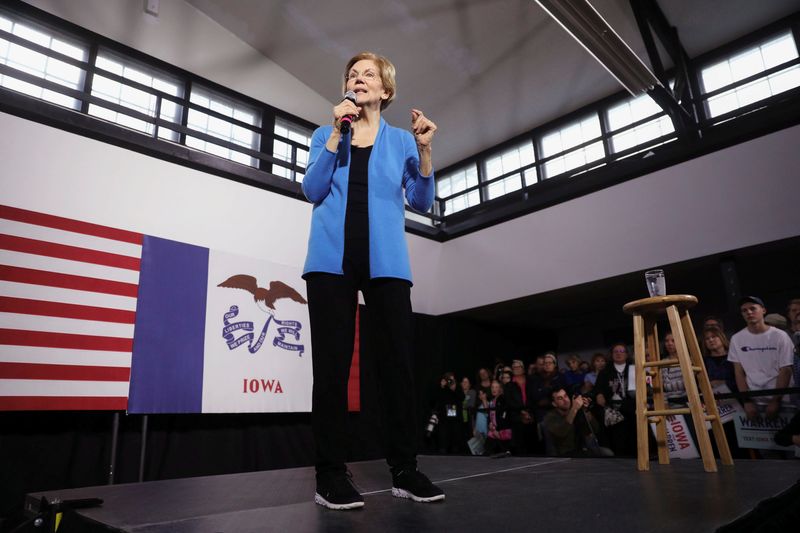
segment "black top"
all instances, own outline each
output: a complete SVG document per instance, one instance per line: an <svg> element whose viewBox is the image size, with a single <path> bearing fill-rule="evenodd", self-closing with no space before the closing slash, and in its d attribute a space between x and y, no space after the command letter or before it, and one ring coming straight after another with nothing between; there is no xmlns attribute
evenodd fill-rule
<svg viewBox="0 0 800 533"><path fill-rule="evenodd" d="M349 172L348 193L345 222L345 247L344 256L357 264L368 268L369 264L368 172L368 164L373 146L363 147L351 146L351 156Z"/></svg>

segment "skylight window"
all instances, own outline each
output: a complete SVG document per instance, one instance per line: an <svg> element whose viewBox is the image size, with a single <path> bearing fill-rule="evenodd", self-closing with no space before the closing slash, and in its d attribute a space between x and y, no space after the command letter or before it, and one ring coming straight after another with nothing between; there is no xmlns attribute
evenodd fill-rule
<svg viewBox="0 0 800 533"><path fill-rule="evenodd" d="M258 150L260 143L260 135L254 131L250 129L223 118L194 109L190 109L188 115L188 127L192 129L252 150ZM195 89L190 96L190 101L230 119L256 126L260 124L260 117L257 111L241 104L211 93ZM187 136L186 141L187 146L194 148L250 166L258 167L258 160L252 156L230 148L191 136Z"/></svg>
<svg viewBox="0 0 800 533"><path fill-rule="evenodd" d="M798 50L791 33L786 33L764 43L703 69L701 73L703 88L706 93L711 92L738 81L757 74L798 57ZM708 113L710 117L718 116L796 87L800 86L800 66L795 65L709 98L706 103Z"/></svg>
<svg viewBox="0 0 800 533"><path fill-rule="evenodd" d="M92 95L152 117L156 117L159 95L104 76L98 72L92 80ZM134 65L106 54L98 54L96 65L98 68L172 96L182 96L182 86L168 77ZM153 123L137 118L92 103L88 109L89 114L152 135L156 127ZM161 97L159 117L179 125L182 107L172 101ZM158 137L177 142L179 137L178 132L165 128L159 128Z"/></svg>
<svg viewBox="0 0 800 533"><path fill-rule="evenodd" d="M601 139L584 147L568 151L577 146L600 137L601 131L599 117L594 114L558 130L549 133L543 136L541 142L543 158L564 154L544 163L543 178L549 178L588 164L588 163L602 159L605 155Z"/></svg>
<svg viewBox="0 0 800 533"><path fill-rule="evenodd" d="M312 131L308 129L279 118L276 118L275 122L274 133L276 135L301 144L306 147L310 147ZM282 140L275 138L273 141L273 157L291 163L293 160L292 153L295 148L296 164L305 168L308 162L308 150L304 150ZM287 168L273 163L272 170L273 174L292 180L292 175L294 172L296 181L301 182L305 174L293 171Z"/></svg>
<svg viewBox="0 0 800 533"><path fill-rule="evenodd" d="M533 146L531 140L526 142L501 154L487 159L485 163L486 179L488 181L531 164L535 161ZM522 171L492 183L487 186L487 199L493 199L519 189L523 187ZM535 168L524 171L526 184L535 183L537 178Z"/></svg>
<svg viewBox="0 0 800 533"><path fill-rule="evenodd" d="M478 184L478 175L476 166L474 164L437 179L437 196L444 198L465 190ZM476 189L470 192L445 201L445 215L449 215L480 203L480 192Z"/></svg>
<svg viewBox="0 0 800 533"><path fill-rule="evenodd" d="M19 44L13 43L0 37L0 63L34 76L48 80L71 89L82 90L85 77L85 70L81 68ZM37 28L0 16L0 29L33 43L54 51L76 60L84 62L88 59L88 48L66 40ZM21 80L9 75L0 75L0 85L36 98L74 109L81 109L81 100Z"/></svg>

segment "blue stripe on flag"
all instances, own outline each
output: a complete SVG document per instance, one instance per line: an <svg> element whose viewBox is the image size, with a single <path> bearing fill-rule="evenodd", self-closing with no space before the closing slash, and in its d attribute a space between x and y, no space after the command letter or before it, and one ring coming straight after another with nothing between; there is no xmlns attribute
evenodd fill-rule
<svg viewBox="0 0 800 533"><path fill-rule="evenodd" d="M200 413L202 408L205 320L209 249L149 236L144 236L135 327L128 408L130 413Z"/></svg>

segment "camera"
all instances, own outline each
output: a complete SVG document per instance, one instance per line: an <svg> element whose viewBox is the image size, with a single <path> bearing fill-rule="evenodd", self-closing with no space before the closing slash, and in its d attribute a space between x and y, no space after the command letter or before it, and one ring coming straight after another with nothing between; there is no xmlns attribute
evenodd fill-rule
<svg viewBox="0 0 800 533"><path fill-rule="evenodd" d="M455 383L454 379L450 378L447 378L446 381L448 386L451 386L455 384Z"/></svg>
<svg viewBox="0 0 800 533"><path fill-rule="evenodd" d="M426 428L426 437L430 437L433 432L438 424L438 417L434 411L431 415L427 423Z"/></svg>

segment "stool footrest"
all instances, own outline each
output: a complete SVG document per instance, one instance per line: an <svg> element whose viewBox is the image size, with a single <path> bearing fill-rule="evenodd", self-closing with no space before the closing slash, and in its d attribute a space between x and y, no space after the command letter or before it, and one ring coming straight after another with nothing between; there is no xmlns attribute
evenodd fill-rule
<svg viewBox="0 0 800 533"><path fill-rule="evenodd" d="M664 359L657 361L646 362L643 364L644 368L657 367L662 367L679 366L679 362L677 358L667 358L669 359Z"/></svg>
<svg viewBox="0 0 800 533"><path fill-rule="evenodd" d="M691 412L690 408L674 408L676 409L652 410L645 411L645 415L649 417L652 416L665 416L681 414L690 414Z"/></svg>
<svg viewBox="0 0 800 533"><path fill-rule="evenodd" d="M670 358L652 362L646 362L642 365L645 369L649 368L662 367L679 367L680 364L677 358ZM690 366L691 370L695 372L700 372L704 369L698 366Z"/></svg>

